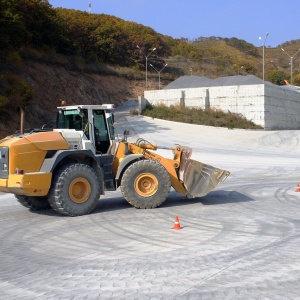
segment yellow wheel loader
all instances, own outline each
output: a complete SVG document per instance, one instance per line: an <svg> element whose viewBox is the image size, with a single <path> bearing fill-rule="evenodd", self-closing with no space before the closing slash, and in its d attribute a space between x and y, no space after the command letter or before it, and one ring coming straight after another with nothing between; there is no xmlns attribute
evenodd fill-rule
<svg viewBox="0 0 300 300"><path fill-rule="evenodd" d="M33 210L41 210L51 208L61 214L72 216L84 215L92 212L97 206L100 196L105 194L105 191L113 191L120 187L125 198L130 204L137 208L152 208L157 207L165 201L172 186L179 194L189 197L200 197L206 195L229 176L229 172L190 159L192 151L189 147L177 145L168 149L174 154L172 159L161 156L155 151L160 148L140 138L135 143L127 142L128 131L125 131L122 140L115 140L113 105L77 105L75 106L58 106L57 121L57 129L36 129L22 134L18 133L0 140L0 191L15 194L16 199L24 206Z"/></svg>

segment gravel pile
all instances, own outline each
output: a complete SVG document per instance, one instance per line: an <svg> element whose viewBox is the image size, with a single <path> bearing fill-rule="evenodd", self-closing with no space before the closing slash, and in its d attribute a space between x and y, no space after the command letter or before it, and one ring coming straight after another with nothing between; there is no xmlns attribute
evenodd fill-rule
<svg viewBox="0 0 300 300"><path fill-rule="evenodd" d="M193 76L183 76L177 79L168 85L163 88L166 89L171 89L190 88L194 88L210 86L210 82L213 82L213 80L203 76L195 76L191 75Z"/></svg>
<svg viewBox="0 0 300 300"><path fill-rule="evenodd" d="M176 89L193 88L204 87L223 86L242 85L263 84L264 82L263 80L253 75L242 76L241 74L236 76L230 76L218 78L213 80L203 76L183 76L177 79L165 87L164 89Z"/></svg>
<svg viewBox="0 0 300 300"><path fill-rule="evenodd" d="M213 85L210 86L222 86L241 85L246 85L259 84L263 84L264 82L263 80L253 75L241 76L243 75L239 75L235 76L231 76L223 77L213 80Z"/></svg>

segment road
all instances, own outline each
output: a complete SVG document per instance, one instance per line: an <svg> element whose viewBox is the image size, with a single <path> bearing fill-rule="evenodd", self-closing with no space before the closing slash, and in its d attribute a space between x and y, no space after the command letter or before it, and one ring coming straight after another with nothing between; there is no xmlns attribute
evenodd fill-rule
<svg viewBox="0 0 300 300"><path fill-rule="evenodd" d="M295 191L299 182L300 131L268 131L232 130L177 123L131 115L127 112L135 107L131 101L116 113L116 127L119 134L125 129L131 130L129 139L140 137L163 146L186 145L194 149L192 158L232 172L228 179L205 197L193 199L182 197L172 190L162 207L150 210L137 210L125 201L120 191L107 193L100 201L96 211L90 215L72 218L59 215L53 211L33 212L19 205L11 194L0 194L0 287L1 299L300 299L300 193ZM176 215L180 219L181 230L172 230ZM164 155L170 155L164 150Z"/></svg>

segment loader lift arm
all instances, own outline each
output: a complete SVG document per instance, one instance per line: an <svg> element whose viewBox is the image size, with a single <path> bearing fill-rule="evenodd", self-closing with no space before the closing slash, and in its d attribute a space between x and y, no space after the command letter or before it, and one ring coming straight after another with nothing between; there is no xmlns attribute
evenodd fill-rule
<svg viewBox="0 0 300 300"><path fill-rule="evenodd" d="M136 144L128 143L128 149L130 153L137 154L141 154L147 159L153 160L158 162L164 166L168 172L170 176L171 182L172 187L181 195L186 195L186 190L183 184L179 179L179 168L182 156L182 154L187 147L178 146L169 148L168 149L173 151L174 156L173 159L169 159L149 150L155 150L159 149L157 146L152 144L145 141L138 140ZM167 149L166 147L161 149Z"/></svg>
<svg viewBox="0 0 300 300"><path fill-rule="evenodd" d="M175 191L181 195L191 198L200 197L204 196L216 187L219 183L224 181L229 176L230 172L190 159L192 153L192 149L186 146L176 145L173 147L168 148L164 147L159 147L155 144L150 143L143 139L139 139L134 143L123 141L120 144L116 154L116 161L120 162L125 157L134 154L138 156L138 159L145 159L155 161L162 165L166 170L170 176L171 184ZM157 149L167 149L173 151L173 157L172 159L164 157L155 152Z"/></svg>

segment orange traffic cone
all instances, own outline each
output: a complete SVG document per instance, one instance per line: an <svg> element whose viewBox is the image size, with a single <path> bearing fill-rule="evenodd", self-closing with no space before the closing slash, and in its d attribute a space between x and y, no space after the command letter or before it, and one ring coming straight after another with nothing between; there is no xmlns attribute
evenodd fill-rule
<svg viewBox="0 0 300 300"><path fill-rule="evenodd" d="M176 216L175 221L175 223L173 227L172 228L172 229L179 230L183 228L183 227L180 226L179 220L178 216Z"/></svg>
<svg viewBox="0 0 300 300"><path fill-rule="evenodd" d="M300 192L300 184L297 184L296 192Z"/></svg>

